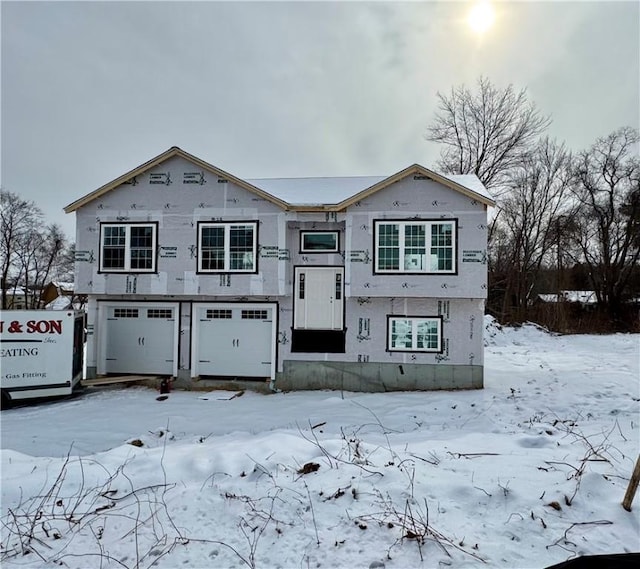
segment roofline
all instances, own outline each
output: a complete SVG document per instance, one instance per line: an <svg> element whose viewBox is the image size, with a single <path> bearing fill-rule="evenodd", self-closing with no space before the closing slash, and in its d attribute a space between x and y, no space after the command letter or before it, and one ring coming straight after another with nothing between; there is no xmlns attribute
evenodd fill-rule
<svg viewBox="0 0 640 569"><path fill-rule="evenodd" d="M496 206L495 201L472 190L446 177L436 173L418 164L414 164L398 172L345 200L336 206L337 209L344 209L364 199L386 187L401 180L414 173L419 173L449 188L459 192L477 201L489 206Z"/></svg>
<svg viewBox="0 0 640 569"><path fill-rule="evenodd" d="M170 158L175 156L179 156L222 178L226 179L263 198L277 205L285 210L291 209L289 204L242 179L232 175L192 155L176 146L174 146L166 151L88 194L64 207L64 213L71 213L90 202L100 197L136 176L140 175Z"/></svg>
<svg viewBox="0 0 640 569"><path fill-rule="evenodd" d="M436 173L418 164L414 164L396 173L336 204L319 204L315 205L307 204L294 205L284 201L242 179L232 175L188 153L174 145L168 150L64 207L64 213L71 213L90 202L100 197L136 176L140 175L170 158L179 156L220 177L230 181L287 211L308 212L334 212L341 211L379 191L403 179L412 174L418 173L468 197L489 206L495 206L496 202L492 199L482 195L446 177Z"/></svg>

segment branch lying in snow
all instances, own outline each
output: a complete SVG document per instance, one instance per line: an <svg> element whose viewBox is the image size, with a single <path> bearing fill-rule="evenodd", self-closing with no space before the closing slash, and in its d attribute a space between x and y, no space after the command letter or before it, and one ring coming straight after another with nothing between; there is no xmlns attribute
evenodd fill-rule
<svg viewBox="0 0 640 569"><path fill-rule="evenodd" d="M411 452L408 452L409 455L422 461L435 466L438 466L441 461L439 457L432 451L430 453L431 460L425 458L415 454Z"/></svg>
<svg viewBox="0 0 640 569"><path fill-rule="evenodd" d="M309 489L306 481L303 481L308 496L310 509L311 511L313 523L315 531L316 538L316 542L319 547L320 544L320 540L316 521L314 508L313 507L313 503Z"/></svg>
<svg viewBox="0 0 640 569"><path fill-rule="evenodd" d="M546 546L547 549L554 546L558 546L563 549L567 549L560 543L562 542L566 545L571 545L577 548L577 544L568 540L568 533L576 527L578 526L597 525L612 525L613 522L606 520L596 520L598 521L586 522L576 522L570 525L565 531L562 537L558 538L555 542L551 544Z"/></svg>
<svg viewBox="0 0 640 569"><path fill-rule="evenodd" d="M446 452L455 458L469 458L467 459L476 458L482 456L499 456L501 453L484 452L486 453L455 453L448 451Z"/></svg>

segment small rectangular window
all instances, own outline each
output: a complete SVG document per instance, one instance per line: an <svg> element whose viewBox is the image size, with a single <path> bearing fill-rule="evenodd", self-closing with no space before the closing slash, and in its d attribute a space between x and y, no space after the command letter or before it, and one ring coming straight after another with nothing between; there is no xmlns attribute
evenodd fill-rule
<svg viewBox="0 0 640 569"><path fill-rule="evenodd" d="M113 313L113 318L138 318L138 309L128 308L114 308Z"/></svg>
<svg viewBox="0 0 640 569"><path fill-rule="evenodd" d="M268 317L268 310L242 310L241 314L241 318L243 319L266 320Z"/></svg>
<svg viewBox="0 0 640 569"><path fill-rule="evenodd" d="M419 352L442 352L442 317L422 317L388 316L387 343L387 350L392 351Z"/></svg>
<svg viewBox="0 0 640 569"><path fill-rule="evenodd" d="M300 249L302 253L327 252L339 252L339 231L301 231L301 245Z"/></svg>
<svg viewBox="0 0 640 569"><path fill-rule="evenodd" d="M147 318L152 319L171 319L173 316L173 311L170 309L147 309Z"/></svg>
<svg viewBox="0 0 640 569"><path fill-rule="evenodd" d="M232 310L228 309L206 309L206 319L232 319Z"/></svg>

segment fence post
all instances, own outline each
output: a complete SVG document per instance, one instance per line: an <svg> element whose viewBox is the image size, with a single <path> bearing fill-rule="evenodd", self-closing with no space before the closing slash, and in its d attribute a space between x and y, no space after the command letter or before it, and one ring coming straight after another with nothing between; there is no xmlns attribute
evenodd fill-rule
<svg viewBox="0 0 640 569"><path fill-rule="evenodd" d="M623 500L622 505L626 511L631 511L631 504L633 500L637 490L640 479L640 454L637 460L626 492Z"/></svg>

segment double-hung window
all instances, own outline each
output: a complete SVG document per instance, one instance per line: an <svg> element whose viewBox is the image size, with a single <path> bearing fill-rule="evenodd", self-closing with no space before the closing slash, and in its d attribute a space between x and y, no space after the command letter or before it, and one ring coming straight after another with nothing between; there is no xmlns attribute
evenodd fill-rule
<svg viewBox="0 0 640 569"><path fill-rule="evenodd" d="M198 227L198 271L206 273L225 273L236 272L253 273L257 271L257 222L199 222Z"/></svg>
<svg viewBox="0 0 640 569"><path fill-rule="evenodd" d="M419 220L399 221L378 220L374 222L375 256L375 272L380 273L456 273L456 238L457 220Z"/></svg>
<svg viewBox="0 0 640 569"><path fill-rule="evenodd" d="M132 272L140 273L156 271L157 246L157 223L101 223L100 228L100 272Z"/></svg>
<svg viewBox="0 0 640 569"><path fill-rule="evenodd" d="M387 351L421 352L442 352L442 317L424 317L388 316L387 343Z"/></svg>

